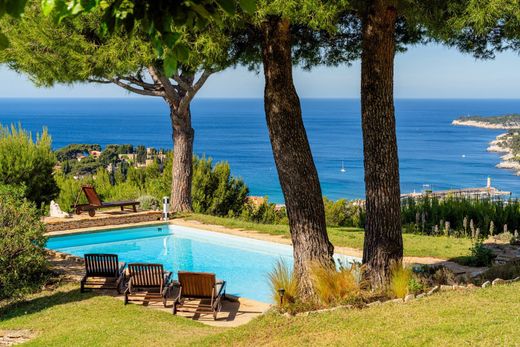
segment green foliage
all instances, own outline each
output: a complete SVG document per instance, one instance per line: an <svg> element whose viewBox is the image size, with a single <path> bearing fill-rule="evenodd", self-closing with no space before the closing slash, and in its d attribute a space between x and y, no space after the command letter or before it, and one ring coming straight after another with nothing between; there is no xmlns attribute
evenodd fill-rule
<svg viewBox="0 0 520 347"><path fill-rule="evenodd" d="M427 197L423 197L419 199L407 199L402 201L402 221L404 229L409 232L420 233L430 235L441 232L445 228L446 222L449 222L450 229L449 236L466 237L472 237L478 227L480 230L480 236L485 238L490 235L490 229L501 230L506 226L510 230L520 229L520 204L515 198L508 201L494 201L487 199L472 199L449 197L441 200L437 198Z"/></svg>
<svg viewBox="0 0 520 347"><path fill-rule="evenodd" d="M211 158L195 158L193 166L192 199L194 211L200 213L205 213L220 216L225 216L229 215L234 216L240 215L242 211L249 190L242 180L231 176L230 167L227 162L221 162L213 166Z"/></svg>
<svg viewBox="0 0 520 347"><path fill-rule="evenodd" d="M161 206L161 201L157 199L157 198L150 195L142 195L137 199L140 203L140 208L144 210L159 210Z"/></svg>
<svg viewBox="0 0 520 347"><path fill-rule="evenodd" d="M349 303L359 300L361 296L361 290L362 282L358 279L362 278L359 273L361 268L355 264L350 267L340 266L338 270L334 267L327 267L318 263L312 264L310 273L313 285L316 291L317 297L320 304L326 306L331 306Z"/></svg>
<svg viewBox="0 0 520 347"><path fill-rule="evenodd" d="M362 207L352 202L342 199L335 201L330 200L324 197L324 203L327 226L331 226L338 227L336 226L353 227L364 227L364 222L365 212Z"/></svg>
<svg viewBox="0 0 520 347"><path fill-rule="evenodd" d="M482 242L479 239L470 250L471 251L471 255L465 265L472 266L481 267L486 266L490 266L495 257L494 253L488 248L484 246Z"/></svg>
<svg viewBox="0 0 520 347"><path fill-rule="evenodd" d="M46 240L44 236L45 228L40 220L38 212L28 200L20 200L19 192L12 195L4 187L0 196L0 300L7 299L17 299L39 288L47 276L47 264L44 247Z"/></svg>
<svg viewBox="0 0 520 347"><path fill-rule="evenodd" d="M35 202L38 207L51 201L58 194L58 189L53 174L53 169L57 159L51 149L51 138L48 134L45 128L41 134L37 134L35 142L30 133L19 127L12 126L9 128L0 126L0 185L22 186L25 187L25 196L31 201Z"/></svg>
<svg viewBox="0 0 520 347"><path fill-rule="evenodd" d="M97 144L70 144L66 146L55 151L56 156L58 161L63 162L67 160L75 160L79 154L85 155L89 155L87 154L91 151L101 151L101 146Z"/></svg>
<svg viewBox="0 0 520 347"><path fill-rule="evenodd" d="M147 1L138 6L131 2L120 0L109 3L92 1L83 2L77 1L70 4L65 0L45 0L43 4L43 14L52 15L58 22L64 18L73 16L79 13L94 10L102 15L102 20L99 24L103 33L133 32L138 26L140 31L146 34L149 41L153 44L155 55L161 58L164 62L163 66L164 70L168 75L177 70L179 63L187 63L192 55L196 52L197 47L190 46L179 39L185 31L206 33L211 25L215 25L222 29L226 28L222 21L227 17L226 13L230 15L234 14L236 9L240 8L247 13L251 13L256 6L255 0L199 0L188 3L163 0L157 1Z"/></svg>
<svg viewBox="0 0 520 347"><path fill-rule="evenodd" d="M101 198L106 201L144 198L141 208L145 209L159 206L163 196L169 196L171 189L172 166L173 158L170 152L163 167L156 163L154 163L144 168L129 166L124 162L120 162L115 170L110 172L102 165L97 160L97 170L94 174L76 179L69 175L62 174L56 176L60 191L58 202L61 208L67 211L71 212L71 205L75 203L79 195L79 203L86 202L80 187L85 184L93 184ZM248 188L242 180L231 175L229 164L224 162L213 165L212 160L204 158L195 158L193 164L193 181L192 190L194 207L196 212L222 216L240 216L248 193Z"/></svg>
<svg viewBox="0 0 520 347"><path fill-rule="evenodd" d="M251 202L247 202L243 207L240 217L243 220L252 222L256 223L267 224L288 224L286 208L277 208L276 204L269 202L266 196L263 201L259 204L255 204Z"/></svg>
<svg viewBox="0 0 520 347"><path fill-rule="evenodd" d="M520 277L520 260L516 260L505 264L497 265L493 266L481 275L482 280L488 280L492 281L497 278L508 280L513 279Z"/></svg>
<svg viewBox="0 0 520 347"><path fill-rule="evenodd" d="M273 302L277 303L278 305L282 304L282 306L296 302L297 298L298 288L298 284L297 279L293 272L289 268L286 262L281 259L276 262L274 270L267 275L269 280L272 293ZM283 301L281 301L279 289L284 289Z"/></svg>

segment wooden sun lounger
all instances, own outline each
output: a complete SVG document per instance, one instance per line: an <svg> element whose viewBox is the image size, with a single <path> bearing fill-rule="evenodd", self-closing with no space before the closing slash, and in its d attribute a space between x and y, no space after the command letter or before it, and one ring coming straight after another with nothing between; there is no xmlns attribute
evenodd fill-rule
<svg viewBox="0 0 520 347"><path fill-rule="evenodd" d="M118 261L118 256L114 254L84 254L85 266L85 275L80 283L80 291L83 292L87 289L116 289L119 294L121 291L121 286L124 281L124 270L125 264Z"/></svg>
<svg viewBox="0 0 520 347"><path fill-rule="evenodd" d="M137 201L127 201L107 202L103 202L98 195L94 187L90 186L82 186L82 190L86 196L89 203L87 204L74 204L72 207L78 215L83 211L87 211L90 217L94 217L97 209L103 208L120 207L123 212L125 207L127 206L132 208L133 212L137 212L137 207L140 203Z"/></svg>
<svg viewBox="0 0 520 347"><path fill-rule="evenodd" d="M138 301L142 302L147 301L153 301L158 302L162 301L165 308L168 296L170 295L173 284L171 281L171 273L163 270L163 264L152 264L134 263L128 265L129 277L127 288L125 291L125 305L131 301Z"/></svg>
<svg viewBox="0 0 520 347"><path fill-rule="evenodd" d="M215 320L217 319L217 315L221 308L221 300L225 293L225 281L216 280L216 276L212 273L194 272L189 272L179 271L178 275L179 287L178 295L175 299L173 309L173 315L180 311L200 313L212 313ZM196 299L201 299L199 304L187 302Z"/></svg>

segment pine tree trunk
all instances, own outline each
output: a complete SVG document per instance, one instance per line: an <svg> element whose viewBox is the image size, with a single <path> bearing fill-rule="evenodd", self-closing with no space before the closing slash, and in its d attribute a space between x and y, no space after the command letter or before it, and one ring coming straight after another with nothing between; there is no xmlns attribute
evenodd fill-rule
<svg viewBox="0 0 520 347"><path fill-rule="evenodd" d="M391 263L402 261L403 249L400 210L399 166L395 125L393 90L393 72L395 48L395 34L396 10L388 5L385 0L373 0L368 6L368 10L363 19L362 35L363 39L361 92L366 200L366 217L363 262L367 267L367 276L374 287L382 287L388 283Z"/></svg>
<svg viewBox="0 0 520 347"><path fill-rule="evenodd" d="M299 282L299 292L303 299L314 296L314 291L309 274L309 266L311 262L319 262L327 266L333 265L333 246L329 241L326 229L323 199L317 172L308 141L302 118L300 102L292 80L291 41L288 21L272 17L262 25L263 42L262 50L265 79L265 110L268 128L275 161L281 186L285 200L294 252L294 270Z"/></svg>
<svg viewBox="0 0 520 347"><path fill-rule="evenodd" d="M193 144L194 140L194 130L191 126L191 112L188 107L186 114L180 115L175 114L173 108L171 111L171 117L173 133L174 153L172 169L171 204L170 212L193 212L191 196L192 178Z"/></svg>

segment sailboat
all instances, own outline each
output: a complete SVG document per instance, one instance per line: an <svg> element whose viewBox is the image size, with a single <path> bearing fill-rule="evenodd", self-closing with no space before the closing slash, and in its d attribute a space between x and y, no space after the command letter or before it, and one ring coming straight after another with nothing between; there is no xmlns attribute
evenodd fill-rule
<svg viewBox="0 0 520 347"><path fill-rule="evenodd" d="M340 172L344 173L345 171L346 173L346 170L344 166L344 162L342 160L342 168L341 166Z"/></svg>

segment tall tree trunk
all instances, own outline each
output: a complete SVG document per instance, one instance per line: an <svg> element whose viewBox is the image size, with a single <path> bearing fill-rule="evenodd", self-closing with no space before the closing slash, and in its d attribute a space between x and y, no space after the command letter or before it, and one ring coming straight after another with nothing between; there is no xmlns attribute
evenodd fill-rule
<svg viewBox="0 0 520 347"><path fill-rule="evenodd" d="M194 130L191 125L191 112L188 106L186 114L178 114L172 107L171 114L171 118L173 134L174 154L172 169L171 204L171 212L192 212L192 202L191 198L192 176L193 144L194 140Z"/></svg>
<svg viewBox="0 0 520 347"><path fill-rule="evenodd" d="M393 73L395 49L395 34L396 10L384 0L372 0L368 6L368 10L363 19L362 36L363 34L361 84L361 99L366 197L366 217L363 262L367 267L367 276L374 287L382 287L388 283L391 263L402 261L403 249L400 210L399 166L395 125L393 90Z"/></svg>
<svg viewBox="0 0 520 347"><path fill-rule="evenodd" d="M292 78L292 71L290 25L288 21L272 16L262 25L263 43L262 50L265 79L265 89L264 93L266 118L275 161L281 186L285 199L294 252L294 270L299 282L299 292L304 299L314 296L314 291L309 274L309 266L311 262L319 262L327 266L333 265L333 247L328 238L326 227L322 194L317 172L313 159L302 117L300 103Z"/></svg>

